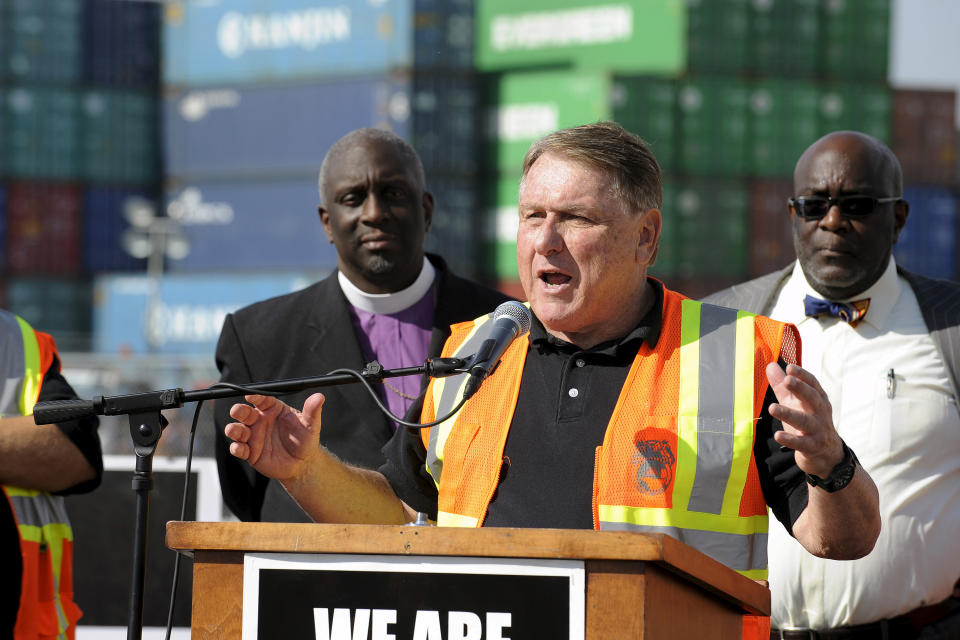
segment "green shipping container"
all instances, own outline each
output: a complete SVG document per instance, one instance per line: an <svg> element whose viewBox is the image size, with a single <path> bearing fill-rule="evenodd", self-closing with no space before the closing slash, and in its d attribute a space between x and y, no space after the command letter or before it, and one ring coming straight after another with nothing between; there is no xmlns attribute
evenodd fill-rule
<svg viewBox="0 0 960 640"><path fill-rule="evenodd" d="M77 81L81 75L82 53L81 33L83 0L9 0L3 3L4 17L0 39L5 44L2 71L4 78L11 82L48 83L68 84Z"/></svg>
<svg viewBox="0 0 960 640"><path fill-rule="evenodd" d="M820 69L822 56L822 0L751 0L748 70L756 74L780 77L814 77Z"/></svg>
<svg viewBox="0 0 960 640"><path fill-rule="evenodd" d="M885 82L888 74L891 7L890 0L830 0L825 3L824 45L824 75L830 79Z"/></svg>
<svg viewBox="0 0 960 640"><path fill-rule="evenodd" d="M846 83L835 87L825 87L820 98L820 117L822 133L838 130L854 130L869 134L889 145L891 137L892 101L891 90L884 84L860 84Z"/></svg>
<svg viewBox="0 0 960 640"><path fill-rule="evenodd" d="M516 252L516 239L518 224L518 198L519 172L516 177L503 177L491 179L484 194L484 237L485 271L495 280L504 281L514 281L518 279Z"/></svg>
<svg viewBox="0 0 960 640"><path fill-rule="evenodd" d="M691 180L678 185L675 197L676 217L679 223L676 237L677 257L676 275L687 278L701 276L728 278L745 277L747 265L747 224L749 213L749 191L740 180Z"/></svg>
<svg viewBox="0 0 960 640"><path fill-rule="evenodd" d="M605 73L577 71L548 71L544 72L518 72L493 75L487 78L484 86L483 115L485 121L483 140L484 163L488 173L519 176L524 156L532 143L555 130L611 118L610 95L611 78Z"/></svg>
<svg viewBox="0 0 960 640"><path fill-rule="evenodd" d="M19 178L36 178L77 179L79 170L79 151L78 147L79 131L79 92L67 89L32 87L15 87L6 89L3 95L4 120L2 164L6 175Z"/></svg>
<svg viewBox="0 0 960 640"><path fill-rule="evenodd" d="M684 0L610 0L606 2L592 2L588 0L476 0L476 65L479 70L490 71L549 65L569 65L637 72L681 73L686 65L686 6Z"/></svg>
<svg viewBox="0 0 960 640"><path fill-rule="evenodd" d="M688 0L688 39L687 43L688 71L707 74L735 74L744 71L748 64L748 45L750 41L750 0Z"/></svg>
<svg viewBox="0 0 960 640"><path fill-rule="evenodd" d="M820 136L819 111L820 90L813 82L800 80L769 80L756 82L752 87L749 99L749 124L748 151L751 175L770 177L791 176L797 159L807 146Z"/></svg>
<svg viewBox="0 0 960 640"><path fill-rule="evenodd" d="M106 90L89 90L84 93L81 110L82 126L81 165L82 177L92 182L119 184L147 184L155 182L158 177L157 126L156 100L153 95L145 92Z"/></svg>
<svg viewBox="0 0 960 640"><path fill-rule="evenodd" d="M12 278L7 281L6 308L22 317L37 329L52 334L60 352L90 350L92 319L92 283L86 279L30 278Z"/></svg>
<svg viewBox="0 0 960 640"><path fill-rule="evenodd" d="M698 176L732 176L745 174L749 168L747 153L748 114L747 107L750 86L735 78L705 78L682 81L678 94L679 118L679 157L676 164L681 171Z"/></svg>
<svg viewBox="0 0 960 640"><path fill-rule="evenodd" d="M661 207L662 219L661 234L655 263L649 270L650 275L663 279L676 274L678 267L678 246L677 241L680 229L680 221L676 203L677 186L673 180L668 178L663 180L662 187L663 202Z"/></svg>
<svg viewBox="0 0 960 640"><path fill-rule="evenodd" d="M677 132L677 101L678 85L675 80L651 76L618 76L613 77L611 98L613 119L649 143L662 169L668 171L676 168L678 139Z"/></svg>

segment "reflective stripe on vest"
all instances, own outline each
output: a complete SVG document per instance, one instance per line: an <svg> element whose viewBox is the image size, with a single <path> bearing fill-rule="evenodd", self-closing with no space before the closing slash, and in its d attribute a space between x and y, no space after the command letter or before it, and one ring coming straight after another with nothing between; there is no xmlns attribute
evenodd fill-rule
<svg viewBox="0 0 960 640"><path fill-rule="evenodd" d="M2 489L11 506L17 525L24 562L22 585L36 585L41 583L39 576L27 575L27 571L48 568L52 573L52 593L43 595L44 603L36 593L31 600L27 589L21 589L20 613L14 631L14 640L31 640L41 635L66 640L72 638L79 611L72 599L72 584L61 584L64 571L68 571L67 581L72 581L72 546L73 536L63 498L45 492L4 485ZM52 342L41 341L28 323L13 314L0 310L0 381L0 413L4 416L30 415L38 399L44 373L44 362L52 362L52 353L42 353L42 349L53 350ZM38 630L40 610L43 606L52 607L56 625L55 629ZM33 560L49 553L49 567Z"/></svg>
<svg viewBox="0 0 960 640"><path fill-rule="evenodd" d="M610 530L625 530L669 534L753 579L766 578L768 521L765 513L741 517L740 507L752 457L754 434L755 335L754 314L683 299L681 317L679 401L677 415L677 429L676 476L673 483L672 509L598 504L599 528Z"/></svg>
<svg viewBox="0 0 960 640"><path fill-rule="evenodd" d="M463 388L469 376L465 373L455 376L433 379L430 394L433 406L437 408L434 415L439 418L452 410L459 402L462 396ZM454 425L459 414L459 411L443 423L429 430L429 440L425 443L427 453L426 468L438 487L441 478L443 462L442 453L446 439ZM463 356L475 354L486 336L480 329L493 318L493 312L474 320L466 335L454 352ZM455 526L476 526L476 524L463 524ZM457 326L463 327L469 323L461 323Z"/></svg>
<svg viewBox="0 0 960 640"><path fill-rule="evenodd" d="M11 313L3 311L0 314L0 336L7 336L0 344L0 370L3 376L3 385L0 389L0 417L30 415L36 402L43 376L39 345L34 331L25 321Z"/></svg>
<svg viewBox="0 0 960 640"><path fill-rule="evenodd" d="M668 533L752 578L766 577L766 509L752 457L755 419L759 417L766 383L763 368L778 357L785 325L748 313L695 302L664 289L664 325L656 348L641 346L609 422L603 446L598 449L595 485L595 524L596 528ZM516 400L510 398L514 376L518 387L526 352L525 343L522 350L511 344L497 371L461 410L457 420L448 420L425 436L429 469L440 492L439 525L480 526L497 481L503 446ZM656 451L644 458L638 439L652 431L665 433L675 457L668 454L669 494L654 500L642 494L641 481L649 481L651 468L663 470L663 460L656 460ZM424 421L453 409L460 396L433 383L424 406ZM470 355L479 325L467 323L454 327L445 355ZM441 482L447 448L458 456L457 468L467 466Z"/></svg>

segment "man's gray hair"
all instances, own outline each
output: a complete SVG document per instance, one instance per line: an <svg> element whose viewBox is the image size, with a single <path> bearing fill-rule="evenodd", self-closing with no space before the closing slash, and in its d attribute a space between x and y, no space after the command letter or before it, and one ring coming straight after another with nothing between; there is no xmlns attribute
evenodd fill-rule
<svg viewBox="0 0 960 640"><path fill-rule="evenodd" d="M393 146L404 160L413 165L420 188L425 189L425 174L421 160L412 146L402 138L390 131L374 128L361 128L352 131L341 138L331 146L324 158L320 168L318 179L318 189L321 203L326 205L324 195L327 184L327 178L330 167L344 152L355 145L371 142L385 143Z"/></svg>
<svg viewBox="0 0 960 640"><path fill-rule="evenodd" d="M649 146L643 139L631 133L615 122L604 121L561 130L549 134L533 144L528 151L524 159L520 186L521 190L529 170L540 156L546 153L553 153L582 164L599 171L611 179L617 197L624 205L624 210L638 213L662 206L662 176L660 167Z"/></svg>

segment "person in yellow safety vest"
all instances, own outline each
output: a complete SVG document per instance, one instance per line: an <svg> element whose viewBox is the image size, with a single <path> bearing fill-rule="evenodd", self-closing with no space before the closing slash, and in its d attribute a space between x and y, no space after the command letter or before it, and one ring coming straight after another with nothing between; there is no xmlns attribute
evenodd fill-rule
<svg viewBox="0 0 960 640"><path fill-rule="evenodd" d="M420 402L422 423L452 415L425 433L401 428L385 449L387 461L377 472L344 465L316 445L323 395L311 395L300 412L275 399L254 395L230 410L236 422L225 426L232 454L278 480L314 520L323 522L406 523L425 511L441 525L622 529L668 533L754 579L766 577L767 504L811 554L834 558L858 558L870 552L880 531L878 496L872 480L834 430L829 401L815 378L800 367L800 343L796 328L754 314L693 302L646 275L657 254L662 222L661 172L647 144L615 123L597 123L554 132L534 144L526 155L519 191L518 270L534 318L530 336L514 339L478 392L459 407L467 375L432 380ZM487 334L488 317L454 326L443 355L470 354ZM760 638L770 627L754 620L744 624L744 637Z"/></svg>
<svg viewBox="0 0 960 640"><path fill-rule="evenodd" d="M59 358L53 338L48 334L34 330L26 321L7 311L0 310L0 486L4 497L0 501L0 618L0 640L72 639L81 613L73 598L73 537L62 494L91 491L98 486L102 475L102 457L96 417L40 427L34 423L31 416L35 402L76 398L76 394L61 374Z"/></svg>

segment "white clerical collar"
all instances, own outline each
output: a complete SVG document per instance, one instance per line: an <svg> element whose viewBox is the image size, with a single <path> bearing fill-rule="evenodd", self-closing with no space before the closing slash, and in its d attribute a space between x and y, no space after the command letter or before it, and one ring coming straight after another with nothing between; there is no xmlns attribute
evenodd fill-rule
<svg viewBox="0 0 960 640"><path fill-rule="evenodd" d="M425 256L423 266L417 279L408 287L400 291L383 294L374 294L365 292L356 287L345 275L342 271L338 272L338 280L342 290L349 303L359 309L370 313L381 314L391 314L400 312L412 306L422 299L434 282L436 270Z"/></svg>

